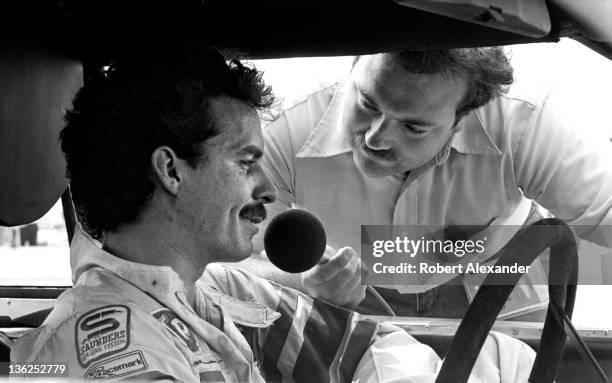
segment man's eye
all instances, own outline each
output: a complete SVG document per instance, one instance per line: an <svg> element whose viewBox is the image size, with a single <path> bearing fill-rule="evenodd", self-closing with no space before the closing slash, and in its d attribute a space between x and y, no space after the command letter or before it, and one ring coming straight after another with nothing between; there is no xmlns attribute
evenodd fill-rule
<svg viewBox="0 0 612 383"><path fill-rule="evenodd" d="M424 130L416 128L413 126L408 124L404 124L405 128L415 135L423 135L427 133L427 130Z"/></svg>
<svg viewBox="0 0 612 383"><path fill-rule="evenodd" d="M362 99L361 103L364 108L372 112L378 112L378 109L370 102L366 99Z"/></svg>

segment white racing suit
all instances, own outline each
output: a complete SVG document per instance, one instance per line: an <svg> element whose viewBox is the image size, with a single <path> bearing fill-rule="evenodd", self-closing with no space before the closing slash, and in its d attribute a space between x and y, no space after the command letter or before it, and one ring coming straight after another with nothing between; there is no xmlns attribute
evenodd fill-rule
<svg viewBox="0 0 612 383"><path fill-rule="evenodd" d="M182 282L172 268L132 263L116 257L97 246L77 230L71 248L71 260L76 286L63 294L43 325L20 338L12 348L11 362L68 363L69 376L79 380L132 378L146 380L164 380L224 382L434 382L441 361L431 348L419 342L398 327L366 320L358 314L313 299L288 288L265 281L247 272L220 265L210 265L198 285L195 310L187 303ZM533 359L533 351L519 341L499 334L488 339L474 369L470 382L526 382ZM500 377L517 375L510 380Z"/></svg>

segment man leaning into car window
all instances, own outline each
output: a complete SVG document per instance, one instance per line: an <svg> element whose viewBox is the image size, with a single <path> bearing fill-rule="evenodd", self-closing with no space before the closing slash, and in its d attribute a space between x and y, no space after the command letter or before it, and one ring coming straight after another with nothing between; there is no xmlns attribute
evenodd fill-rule
<svg viewBox="0 0 612 383"><path fill-rule="evenodd" d="M41 327L22 336L10 351L12 363L67 362L70 377L81 380L134 378L143 380L260 382L265 381L329 382L352 381L396 381L414 376L433 382L440 360L433 350L392 325L364 320L358 314L309 297L291 289L262 280L248 272L211 262L242 260L252 254L252 239L266 213L265 205L275 200L274 190L260 163L264 144L257 110L271 106L271 90L261 82L261 73L234 60L227 62L218 52L191 44L162 45L137 48L88 81L76 98L61 137L73 199L84 233L79 228L70 246L74 287L63 293ZM520 341L495 333L488 340L474 371L474 381L497 381L504 370L519 381L527 376L534 352Z"/></svg>
<svg viewBox="0 0 612 383"><path fill-rule="evenodd" d="M612 246L593 229L612 224L612 153L608 139L581 128L583 114L575 109L570 98L556 91L551 85L519 82L513 85L513 69L501 47L444 50L402 51L356 57L349 77L344 81L318 90L285 111L264 129L265 148L264 165L277 190L277 201L269 208L271 217L294 205L307 210L319 217L326 229L330 249L326 260L293 280L260 260L259 275L289 283L316 297L347 307L366 313L387 314L360 283L360 225L408 225L437 228L465 225L490 230L491 254L505 243L519 227L551 214L571 224L579 236L607 247ZM390 283L377 288L401 316L462 317L469 304L468 291L474 287L468 277L448 275L459 283L412 284ZM536 261L531 271L539 273L542 285L545 266ZM541 311L523 320L542 320L546 310ZM251 258L252 267L257 267L257 258ZM255 239L256 250L263 248Z"/></svg>

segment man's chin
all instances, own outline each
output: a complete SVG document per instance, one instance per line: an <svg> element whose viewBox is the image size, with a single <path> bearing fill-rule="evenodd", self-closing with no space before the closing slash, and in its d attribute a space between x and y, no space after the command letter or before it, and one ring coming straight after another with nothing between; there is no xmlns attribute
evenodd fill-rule
<svg viewBox="0 0 612 383"><path fill-rule="evenodd" d="M237 253L235 258L239 261L243 260L251 256L253 251L253 246L252 241L249 240L248 244L244 244Z"/></svg>
<svg viewBox="0 0 612 383"><path fill-rule="evenodd" d="M243 261L252 255L253 247L252 242L249 241L248 243L244 242L245 243L236 244L230 248L225 248L219 251L218 257L220 262L226 262L230 263Z"/></svg>
<svg viewBox="0 0 612 383"><path fill-rule="evenodd" d="M394 174L392 168L384 166L373 161L368 159L361 158L361 156L354 156L354 161L357 167L362 173L371 178L383 178Z"/></svg>

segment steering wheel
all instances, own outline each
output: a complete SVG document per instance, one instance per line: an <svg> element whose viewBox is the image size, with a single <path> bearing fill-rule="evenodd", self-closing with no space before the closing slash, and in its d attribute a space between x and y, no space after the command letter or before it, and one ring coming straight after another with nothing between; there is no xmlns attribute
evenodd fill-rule
<svg viewBox="0 0 612 383"><path fill-rule="evenodd" d="M567 336L564 325L564 318L571 318L575 299L578 270L577 248L575 236L569 226L559 219L547 218L521 229L496 255L500 257L496 265L503 266L516 264L528 266L545 250L550 246L550 266L548 282L549 300L548 309L537 355L530 375L529 382L545 383L554 381L561 361ZM466 382L489 332L508 297L522 274L488 274L460 324L436 380L436 383L451 383Z"/></svg>

